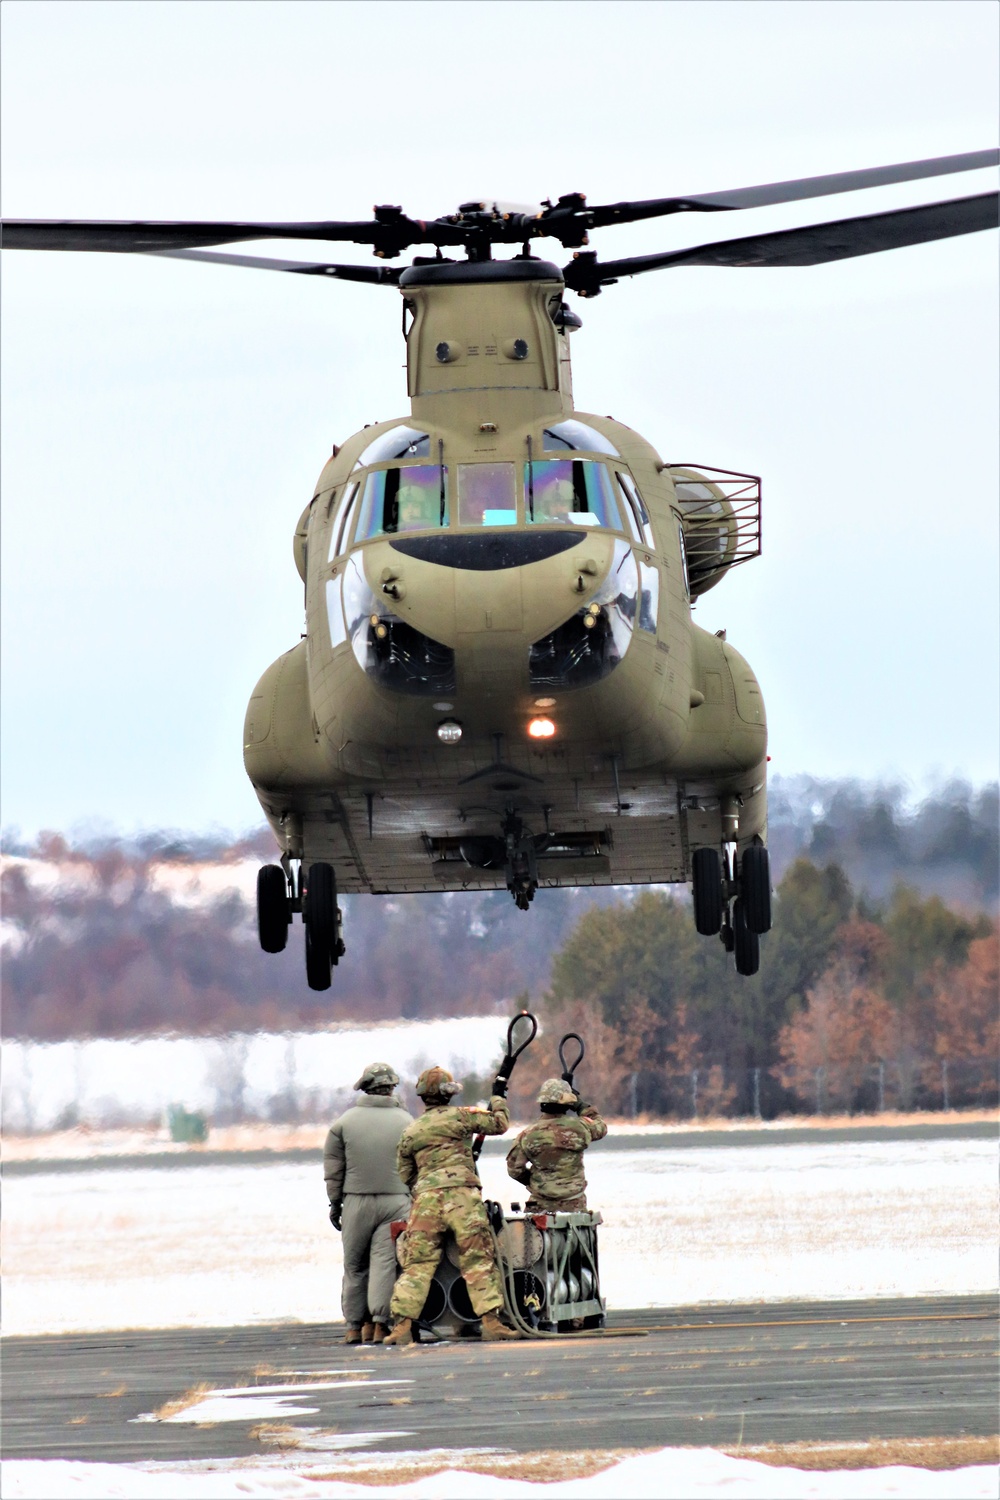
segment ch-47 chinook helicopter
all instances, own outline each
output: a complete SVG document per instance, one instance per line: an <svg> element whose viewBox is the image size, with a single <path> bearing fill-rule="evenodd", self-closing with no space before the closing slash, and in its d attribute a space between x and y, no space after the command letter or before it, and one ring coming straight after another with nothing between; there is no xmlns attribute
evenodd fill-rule
<svg viewBox="0 0 1000 1500"><path fill-rule="evenodd" d="M266 952L285 948L293 912L303 914L308 985L325 990L344 948L338 892L394 893L506 888L525 910L539 887L691 881L697 931L721 936L741 975L758 971L760 935L770 928L770 883L766 836L766 718L754 672L729 642L692 622L691 603L760 551L760 482L755 476L666 461L627 425L574 409L568 340L581 321L564 300L567 290L589 298L626 276L680 266L806 266L996 227L995 192L608 262L584 248L590 230L672 214L758 207L993 166L1000 152L987 151L718 193L592 207L576 192L527 213L476 202L428 222L381 205L370 222L269 223L6 221L6 247L166 255L393 287L401 293L411 413L364 429L333 450L294 532L294 559L305 586L307 635L263 673L246 710L244 764L283 853L258 876L259 937ZM204 247L263 239L345 241L370 246L382 262L424 244L436 252L402 267L310 263L214 252ZM563 268L531 254L532 242L547 237L576 252ZM492 259L495 245L521 247L511 259Z"/></svg>

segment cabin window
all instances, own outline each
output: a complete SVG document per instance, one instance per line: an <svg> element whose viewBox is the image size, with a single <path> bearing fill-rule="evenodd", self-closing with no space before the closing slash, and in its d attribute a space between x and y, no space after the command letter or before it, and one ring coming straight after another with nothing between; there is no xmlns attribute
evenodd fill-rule
<svg viewBox="0 0 1000 1500"><path fill-rule="evenodd" d="M342 600L342 580L340 576L326 580L326 598L331 647L335 649L347 640L347 632L344 620Z"/></svg>
<svg viewBox="0 0 1000 1500"><path fill-rule="evenodd" d="M543 430L543 447L545 451L568 449L602 453L615 457L619 456L618 451L608 438L585 423L575 420L566 420Z"/></svg>
<svg viewBox="0 0 1000 1500"><path fill-rule="evenodd" d="M477 526L496 527L516 524L517 516L515 485L515 466L511 463L483 463L458 465L458 523L462 526Z"/></svg>
<svg viewBox="0 0 1000 1500"><path fill-rule="evenodd" d="M659 572L655 566L646 564L639 561L640 590L638 618L639 629L655 634L657 625L659 586Z"/></svg>
<svg viewBox="0 0 1000 1500"><path fill-rule="evenodd" d="M427 433L405 425L400 425L376 437L362 452L354 465L355 469L367 467L373 464L408 458L421 458L430 457L430 439Z"/></svg>
<svg viewBox="0 0 1000 1500"><path fill-rule="evenodd" d="M449 521L448 498L448 470L436 465L422 465L371 471L366 478L355 541L361 542L382 534L394 535L448 526Z"/></svg>
<svg viewBox="0 0 1000 1500"><path fill-rule="evenodd" d="M609 473L602 464L578 460L541 460L526 464L524 476L526 517L530 523L583 525L618 530L624 529Z"/></svg>
<svg viewBox="0 0 1000 1500"><path fill-rule="evenodd" d="M686 597L690 600L690 583L685 536L682 522L678 518L678 534L683 583Z"/></svg>

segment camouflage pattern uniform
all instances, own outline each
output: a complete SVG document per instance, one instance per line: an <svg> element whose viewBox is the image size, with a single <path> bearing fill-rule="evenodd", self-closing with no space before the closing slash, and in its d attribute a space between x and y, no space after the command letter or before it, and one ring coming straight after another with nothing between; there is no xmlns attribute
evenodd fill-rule
<svg viewBox="0 0 1000 1500"><path fill-rule="evenodd" d="M579 1113L546 1114L519 1135L507 1156L508 1174L529 1188L528 1211L551 1212L587 1211L586 1182L583 1166L583 1154L587 1146L607 1135L607 1126L593 1105L582 1105ZM539 1092L539 1104L575 1106L578 1098L562 1080L548 1080Z"/></svg>
<svg viewBox="0 0 1000 1500"><path fill-rule="evenodd" d="M446 1232L454 1234L459 1257L459 1266L476 1316L499 1312L504 1303L503 1291L480 1184L472 1154L472 1139L476 1134L501 1135L509 1128L509 1110L505 1098L494 1094L487 1109L434 1104L402 1134L397 1151L397 1172L414 1196L401 1257L403 1267L392 1296L391 1310L396 1320L417 1319L422 1312L434 1274L441 1259ZM426 1077L426 1073L417 1084L419 1093ZM430 1074L445 1073L435 1068Z"/></svg>

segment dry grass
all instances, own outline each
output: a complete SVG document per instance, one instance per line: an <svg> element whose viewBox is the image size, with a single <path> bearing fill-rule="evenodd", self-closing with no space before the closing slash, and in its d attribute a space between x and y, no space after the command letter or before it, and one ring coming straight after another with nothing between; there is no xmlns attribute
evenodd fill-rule
<svg viewBox="0 0 1000 1500"><path fill-rule="evenodd" d="M312 1480L345 1481L379 1487L409 1483L451 1467L459 1472L545 1483L592 1477L629 1458L658 1450L646 1449L596 1449L573 1452L547 1451L519 1454L503 1453L474 1455L431 1453L422 1460L411 1454L394 1465L386 1454L367 1463L356 1458L322 1471L308 1470ZM720 1449L729 1455L777 1467L824 1471L902 1466L941 1470L996 1463L1000 1454L1000 1438L933 1437L834 1443L807 1442L759 1445ZM250 1435L257 1436L268 1446L295 1446L282 1441L283 1428L265 1424Z"/></svg>
<svg viewBox="0 0 1000 1500"><path fill-rule="evenodd" d="M866 1441L841 1443L813 1442L756 1445L721 1449L731 1456L745 1458L774 1466L823 1471L905 1466L934 1470L954 1469L972 1465L994 1464L1000 1461L1000 1436L982 1437L939 1437L887 1439L874 1438Z"/></svg>
<svg viewBox="0 0 1000 1500"><path fill-rule="evenodd" d="M459 1472L538 1482L552 1482L593 1477L625 1459L653 1449L623 1449L619 1450L591 1450L572 1452L551 1451L522 1454L501 1453L466 1457L458 1453L451 1462L441 1453L427 1455L425 1461L408 1454L406 1461L394 1465L386 1462L386 1456L367 1467L353 1463L321 1472L310 1468L309 1477L314 1480L346 1480L375 1487L404 1484L438 1473L449 1467Z"/></svg>
<svg viewBox="0 0 1000 1500"><path fill-rule="evenodd" d="M161 1421L177 1415L195 1405L214 1389L207 1383L203 1382L191 1388L184 1394L168 1401L155 1410L154 1416Z"/></svg>
<svg viewBox="0 0 1000 1500"><path fill-rule="evenodd" d="M289 1423L268 1423L264 1422L252 1427L247 1434L250 1439L258 1441L268 1448L286 1449L295 1449L302 1446L302 1430Z"/></svg>

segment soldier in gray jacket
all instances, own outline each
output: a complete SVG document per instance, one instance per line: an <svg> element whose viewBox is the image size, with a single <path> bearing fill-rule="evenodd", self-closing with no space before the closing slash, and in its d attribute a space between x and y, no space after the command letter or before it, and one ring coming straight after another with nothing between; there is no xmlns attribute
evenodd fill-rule
<svg viewBox="0 0 1000 1500"><path fill-rule="evenodd" d="M389 1331L391 1297L396 1274L395 1250L389 1228L393 1220L408 1219L410 1197L396 1170L396 1152L399 1138L413 1119L393 1093L400 1078L388 1064L376 1063L367 1066L354 1087L364 1096L329 1127L324 1150L324 1172L332 1225L342 1231L344 1262L342 1309L348 1327L344 1343L383 1342Z"/></svg>

